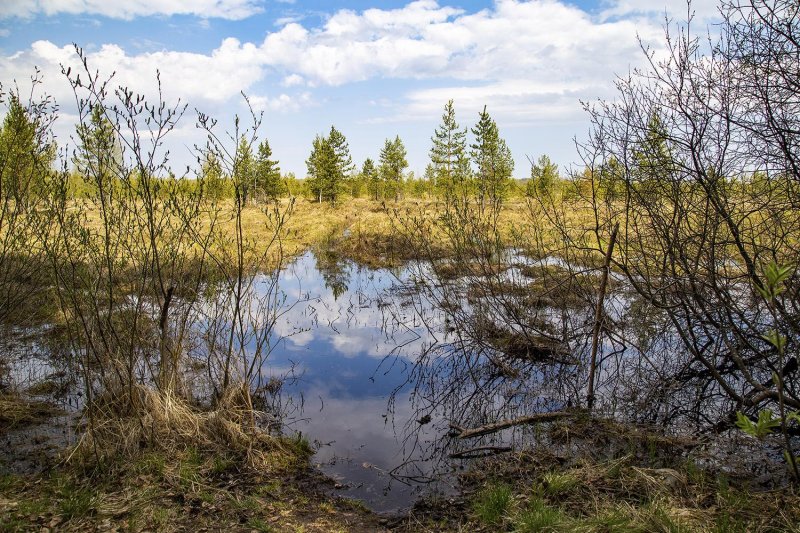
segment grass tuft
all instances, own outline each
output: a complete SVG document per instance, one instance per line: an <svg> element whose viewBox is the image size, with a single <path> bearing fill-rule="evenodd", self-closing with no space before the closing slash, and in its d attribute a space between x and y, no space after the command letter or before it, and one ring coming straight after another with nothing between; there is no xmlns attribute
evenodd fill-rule
<svg viewBox="0 0 800 533"><path fill-rule="evenodd" d="M474 505L475 512L479 520L484 523L490 525L495 525L501 523L509 510L512 502L512 490L507 484L498 484L486 487L479 495Z"/></svg>
<svg viewBox="0 0 800 533"><path fill-rule="evenodd" d="M542 499L538 498L534 498L529 503L525 511L521 513L514 521L514 530L521 533L550 532L568 530L569 519L559 510L550 506Z"/></svg>
<svg viewBox="0 0 800 533"><path fill-rule="evenodd" d="M580 485L580 481L574 473L570 472L560 472L552 471L544 474L541 485L544 494L551 496L557 496L572 492Z"/></svg>

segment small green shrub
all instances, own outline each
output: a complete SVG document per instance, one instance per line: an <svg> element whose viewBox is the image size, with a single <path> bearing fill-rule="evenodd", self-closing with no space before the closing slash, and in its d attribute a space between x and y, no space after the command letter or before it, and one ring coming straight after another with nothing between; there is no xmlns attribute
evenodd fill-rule
<svg viewBox="0 0 800 533"><path fill-rule="evenodd" d="M475 512L479 520L484 523L490 525L499 524L504 518L511 504L512 498L512 492L510 486L503 484L491 485L483 489L475 502L474 507Z"/></svg>

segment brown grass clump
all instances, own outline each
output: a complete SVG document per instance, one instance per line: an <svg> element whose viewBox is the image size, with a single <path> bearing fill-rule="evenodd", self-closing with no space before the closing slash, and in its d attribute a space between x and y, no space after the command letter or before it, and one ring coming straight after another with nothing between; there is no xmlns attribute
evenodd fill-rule
<svg viewBox="0 0 800 533"><path fill-rule="evenodd" d="M13 393L0 393L0 429L10 429L43 421L57 414L58 410L52 405L46 402L31 400Z"/></svg>
<svg viewBox="0 0 800 533"><path fill-rule="evenodd" d="M244 385L232 386L220 397L212 410L202 411L190 406L183 398L138 384L133 387L131 406L126 415L120 415L115 397L107 394L97 399L95 420L89 420L87 430L71 456L79 459L112 460L135 456L145 449L167 452L186 449L190 447L210 453L233 457L243 466L262 472L293 463L293 458L302 459L285 440L270 434L256 424L258 414L252 407L249 392Z"/></svg>

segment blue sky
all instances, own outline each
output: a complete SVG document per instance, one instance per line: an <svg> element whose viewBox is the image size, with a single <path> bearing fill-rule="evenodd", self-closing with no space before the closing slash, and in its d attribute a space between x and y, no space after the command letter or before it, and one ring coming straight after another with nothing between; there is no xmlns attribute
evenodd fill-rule
<svg viewBox="0 0 800 533"><path fill-rule="evenodd" d="M678 21L687 19L685 0L512 0L480 1L448 0L326 2L305 0L1 0L0 5L0 80L6 90L15 81L23 88L37 66L43 74L45 91L57 99L62 111L55 130L60 143L67 144L74 129L74 98L59 65L77 65L71 42L84 48L91 68L106 74L116 71L116 81L153 96L156 70L160 71L167 99L188 101L190 109L168 142L176 170L192 161L191 147L203 138L194 128L195 107L230 125L233 115L247 112L240 91L247 93L254 108L266 114L259 135L268 138L283 170L305 176L305 162L315 135L335 126L347 136L356 163L369 156L376 160L385 138L400 134L409 152L410 169L420 174L425 168L431 137L448 99L454 99L459 124L470 127L485 104L515 156L517 178L529 175L528 159L547 153L563 168L578 161L572 138L585 138L589 125L580 101L614 98L613 79L644 63L638 37L658 54L662 45L664 14ZM695 23L704 27L716 18L716 0L694 0Z"/></svg>

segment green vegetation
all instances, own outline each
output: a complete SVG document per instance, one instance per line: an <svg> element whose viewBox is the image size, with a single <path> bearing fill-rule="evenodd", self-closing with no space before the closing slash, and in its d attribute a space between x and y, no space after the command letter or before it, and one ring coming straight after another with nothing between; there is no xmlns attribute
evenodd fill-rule
<svg viewBox="0 0 800 533"><path fill-rule="evenodd" d="M345 189L345 181L354 169L347 141L342 133L332 126L329 135L325 137L318 135L314 140L311 154L306 162L308 169L308 182L309 192L321 202L326 199L335 205Z"/></svg>
<svg viewBox="0 0 800 533"><path fill-rule="evenodd" d="M465 501L438 514L410 513L403 524L413 528L533 531L776 531L797 529L799 473L795 439L800 425L800 391L798 387L800 224L800 132L795 52L798 48L796 6L775 0L763 8L725 4L724 39L705 56L688 30L668 41L666 59L617 83L619 99L589 109L593 133L578 149L584 167L565 177L545 154L534 164L527 184L513 181L513 157L485 107L473 128L459 126L451 99L431 140L430 162L422 178L409 173L406 150L400 137L386 138L377 163L369 157L357 173L346 138L335 126L312 142L306 180L282 175L267 140L259 137L260 116L220 133L213 118L200 114L196 120L206 136L193 179L176 177L160 147L185 112L124 89L115 93L84 63L83 81L68 72L78 107L77 146L62 170L56 170L52 125L57 109L51 99L24 102L16 92L1 94L7 111L0 132L0 322L11 327L52 326L81 383L82 436L63 464L34 478L0 477L0 527L7 530L52 528L79 530L113 524L133 530L242 524L264 531L301 527L323 530L347 529L352 519L369 530L378 520L355 504L341 504L290 481L292 476L309 477L310 442L264 429L257 412L275 386L262 375L283 303L279 272L293 256L312 248L335 296L342 294L342 258L373 267L409 265L415 295L443 312L445 347L431 346L415 361L414 390L426 413L448 408L456 443L521 426L536 426L518 441L541 452L462 446L453 458L478 451L505 453L464 472ZM742 443L782 447L789 476L772 475L770 491L750 484L753 471L711 455L703 439L679 439L689 432L715 439L715 444ZM46 419L51 407L3 383L0 406L3 431ZM186 370L197 367L207 376L208 397L193 398ZM28 395L54 392L56 382L27 386ZM586 345L599 349L600 378ZM561 411L541 413L541 397ZM466 422L486 424L470 430L456 426Z"/></svg>
<svg viewBox="0 0 800 533"><path fill-rule="evenodd" d="M574 428L579 452L568 464L553 467L557 460L547 449L483 459L461 477L468 496L463 503L442 502L413 510L403 525L403 530L561 532L594 531L795 531L800 514L786 499L797 501L795 492L760 491L732 485L725 475L707 473L698 478L696 466L690 461L682 461L675 452L684 444L677 440L670 442L661 440L658 449L659 456L671 462L669 466L654 467L643 446L636 452L608 460L597 458L604 452L579 435L587 435L585 427ZM593 438L612 446L616 439L626 437L612 424L595 433ZM640 436L643 444L647 434Z"/></svg>
<svg viewBox="0 0 800 533"><path fill-rule="evenodd" d="M474 509L478 520L488 525L497 525L502 522L512 503L512 495L511 488L504 484L499 484L486 486L478 496L474 504Z"/></svg>
<svg viewBox="0 0 800 533"><path fill-rule="evenodd" d="M406 150L399 136L396 136L394 140L386 139L384 147L381 149L378 170L378 175L382 183L385 195L397 201L400 195L403 179L403 172L408 165L406 158Z"/></svg>

